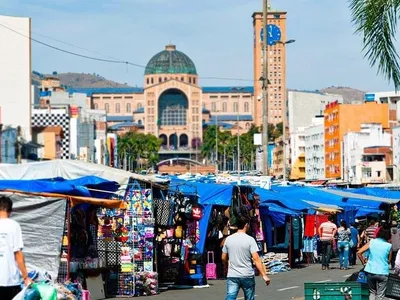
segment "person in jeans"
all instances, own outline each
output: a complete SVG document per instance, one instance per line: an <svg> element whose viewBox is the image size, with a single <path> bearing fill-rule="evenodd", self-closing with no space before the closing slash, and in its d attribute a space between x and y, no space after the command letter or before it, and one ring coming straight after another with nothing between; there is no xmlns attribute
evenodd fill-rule
<svg viewBox="0 0 400 300"><path fill-rule="evenodd" d="M350 228L352 245L350 245L349 262L352 266L356 265L357 251L357 250L360 245L360 240L359 231L356 227L356 224L352 222Z"/></svg>
<svg viewBox="0 0 400 300"><path fill-rule="evenodd" d="M392 246L389 241L391 236L390 228L382 227L377 234L376 238L372 239L357 252L358 257L365 267L364 270L367 274L367 278L370 294L370 300L378 300L385 299L385 294L387 286L389 271L389 265L391 261L392 251ZM367 260L363 254L369 250L369 255Z"/></svg>
<svg viewBox="0 0 400 300"><path fill-rule="evenodd" d="M234 234L227 237L222 250L222 260L226 266L228 264L227 285L227 289L226 300L236 300L240 289L243 289L245 300L255 300L255 275L253 267L253 263L260 273L266 285L270 285L270 280L266 273L265 268L258 254L259 249L254 238L246 234L249 227L250 219L249 217L242 217L237 220L238 231Z"/></svg>
<svg viewBox="0 0 400 300"><path fill-rule="evenodd" d="M322 270L329 269L330 258L332 253L332 249L334 237L336 234L337 230L337 226L333 223L334 218L333 214L328 216L328 221L321 224L318 230L318 232L321 242L322 267Z"/></svg>
<svg viewBox="0 0 400 300"><path fill-rule="evenodd" d="M0 300L11 300L21 291L21 281L23 280L26 286L30 284L31 280L29 279L24 260L24 256L22 252L23 244L20 224L9 218L12 211L12 200L8 197L0 196Z"/></svg>
<svg viewBox="0 0 400 300"><path fill-rule="evenodd" d="M397 256L397 254L400 248L400 230L399 232L397 221L393 220L392 222L391 233L392 252L392 256L391 265L392 269L394 269L395 265L395 261Z"/></svg>
<svg viewBox="0 0 400 300"><path fill-rule="evenodd" d="M339 255L340 269L342 270L346 270L348 269L349 257L351 234L350 228L347 227L347 224L343 219L340 224L340 226L338 230L338 247Z"/></svg>

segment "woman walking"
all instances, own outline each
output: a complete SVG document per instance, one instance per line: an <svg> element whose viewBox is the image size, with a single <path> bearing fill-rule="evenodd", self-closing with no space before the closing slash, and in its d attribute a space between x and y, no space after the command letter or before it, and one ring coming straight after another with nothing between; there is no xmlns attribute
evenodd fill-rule
<svg viewBox="0 0 400 300"><path fill-rule="evenodd" d="M365 267L364 271L367 273L367 279L370 292L370 300L378 300L385 299L385 292L386 290L389 272L389 265L391 261L392 251L392 246L389 242L391 235L390 228L382 227L377 234L376 238L372 239L357 252L358 257ZM369 250L369 255L367 260L363 254Z"/></svg>
<svg viewBox="0 0 400 300"><path fill-rule="evenodd" d="M351 237L351 232L350 228L348 228L347 224L343 219L340 224L340 226L338 230L338 249L339 253L340 269L343 270L348 270L349 258L350 243Z"/></svg>

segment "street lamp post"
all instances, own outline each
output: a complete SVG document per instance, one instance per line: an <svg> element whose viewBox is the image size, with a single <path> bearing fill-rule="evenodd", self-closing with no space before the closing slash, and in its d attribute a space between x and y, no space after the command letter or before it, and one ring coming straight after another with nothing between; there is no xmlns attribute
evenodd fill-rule
<svg viewBox="0 0 400 300"><path fill-rule="evenodd" d="M217 176L218 172L218 116L216 113L215 118L215 123L216 127L215 140L216 144L215 149L216 149L215 156L215 162L216 168L215 173Z"/></svg>
<svg viewBox="0 0 400 300"><path fill-rule="evenodd" d="M242 184L241 183L240 170L241 172L240 159L240 135L239 128L240 130L239 121L239 104L238 102L237 109L237 162L238 180L238 185ZM235 87L231 90L234 91L238 94L245 88L243 87Z"/></svg>

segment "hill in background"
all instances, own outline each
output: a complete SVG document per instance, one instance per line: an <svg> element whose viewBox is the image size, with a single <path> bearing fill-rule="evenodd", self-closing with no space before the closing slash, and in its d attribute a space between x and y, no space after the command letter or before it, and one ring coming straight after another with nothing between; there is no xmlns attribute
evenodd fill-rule
<svg viewBox="0 0 400 300"><path fill-rule="evenodd" d="M32 77L32 84L36 85L40 85L41 80L46 77L54 77L59 78L62 86L73 88L103 88L108 87L112 88L123 87L131 87L126 84L122 84L105 78L97 74L73 73L61 73L53 72L53 74L42 74L33 70Z"/></svg>
<svg viewBox="0 0 400 300"><path fill-rule="evenodd" d="M97 74L73 73L72 72L66 73L61 73L53 72L53 74L42 74L33 70L32 77L32 83L39 86L41 79L48 76L60 78L61 85L72 88L104 88L108 87L112 88L123 87L131 87L126 84L122 84L105 78ZM344 99L344 103L351 103L355 101L363 101L365 92L360 90L347 87L336 87L332 86L327 88L322 89L318 90L323 93L342 95Z"/></svg>
<svg viewBox="0 0 400 300"><path fill-rule="evenodd" d="M362 101L363 101L364 97L365 91L360 90L351 88L349 87L336 87L332 86L327 88L322 89L318 90L323 93L331 94L342 95L344 100L344 103L347 104L357 101L357 102Z"/></svg>

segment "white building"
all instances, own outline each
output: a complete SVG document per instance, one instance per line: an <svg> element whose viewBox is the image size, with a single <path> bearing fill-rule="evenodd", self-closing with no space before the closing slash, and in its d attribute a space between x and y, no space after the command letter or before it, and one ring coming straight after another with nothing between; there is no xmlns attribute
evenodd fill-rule
<svg viewBox="0 0 400 300"><path fill-rule="evenodd" d="M382 124L370 123L368 124L362 124L360 132L348 132L343 139L343 180L352 183L350 184L384 183L387 181L387 173L386 168L385 153L374 152L374 153L367 152L365 148L370 148L375 147L378 149L381 147L391 147L391 134L383 132Z"/></svg>
<svg viewBox="0 0 400 300"><path fill-rule="evenodd" d="M297 131L293 132L290 133L290 159L291 163L290 165L293 170L293 168L295 163L300 155L305 153L305 127L299 127L298 126Z"/></svg>
<svg viewBox="0 0 400 300"><path fill-rule="evenodd" d="M400 126L395 126L397 127L393 127L392 131L393 137L392 142L393 142L392 146L393 154L393 181L397 183L400 183Z"/></svg>
<svg viewBox="0 0 400 300"><path fill-rule="evenodd" d="M324 128L324 116L313 118L313 124L305 129L305 150L306 180L321 180L325 179L325 151Z"/></svg>
<svg viewBox="0 0 400 300"><path fill-rule="evenodd" d="M303 91L288 91L288 113L289 131L290 133L299 131L300 126L304 128L310 126L314 117L318 115L323 115L326 105L332 102L337 101L339 103L343 103L343 97L339 95L324 94L319 92Z"/></svg>
<svg viewBox="0 0 400 300"><path fill-rule="evenodd" d="M22 137L27 141L31 141L31 93L32 89L31 84L31 22L30 18L4 16L0 16L0 24L4 25L0 27L0 123L16 128L21 125L22 133ZM24 35L23 36L17 33L18 32Z"/></svg>
<svg viewBox="0 0 400 300"><path fill-rule="evenodd" d="M388 92L374 92L366 93L365 95L365 99L363 99L367 102L374 101L378 103L385 103L389 104L389 125L391 128L397 125L399 120L400 120L400 92L390 91Z"/></svg>

